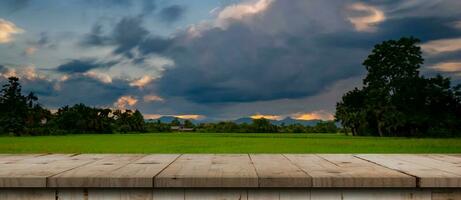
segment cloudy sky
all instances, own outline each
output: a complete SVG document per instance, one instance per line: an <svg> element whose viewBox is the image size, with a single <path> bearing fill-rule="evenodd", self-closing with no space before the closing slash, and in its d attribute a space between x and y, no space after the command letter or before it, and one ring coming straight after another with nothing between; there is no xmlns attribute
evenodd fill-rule
<svg viewBox="0 0 461 200"><path fill-rule="evenodd" d="M149 118L167 115L214 120L223 120L249 116L263 116L279 119L288 116L301 119L331 119L335 104L344 92L360 85L365 72L361 64L376 43L405 36L414 36L420 39L426 61L422 73L428 77L440 73L450 77L457 83L461 77L461 0L404 0L400 1L372 0L363 1L347 0L204 0L197 1L170 0L1 0L0 7L0 82L13 75L20 77L25 91L34 91L42 104L51 109L78 103L104 107L139 109Z"/></svg>

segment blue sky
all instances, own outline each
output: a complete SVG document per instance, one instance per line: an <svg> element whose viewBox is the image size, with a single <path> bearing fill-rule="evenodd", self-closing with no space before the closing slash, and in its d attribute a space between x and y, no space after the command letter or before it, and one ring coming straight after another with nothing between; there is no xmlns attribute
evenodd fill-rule
<svg viewBox="0 0 461 200"><path fill-rule="evenodd" d="M456 0L416 0L394 1L370 0L363 1L353 0L220 0L181 1L176 0L5 0L0 2L0 81L11 75L20 76L25 91L33 91L38 94L40 102L48 108L55 109L68 104L83 103L94 106L117 108L139 109L149 118L167 115L214 120L233 119L246 116L264 116L276 119L291 117L302 119L331 119L335 104L344 92L360 85L365 72L361 64L376 43L405 36L413 36L422 40L421 45L426 61L422 71L425 76L432 76L438 73L451 77L457 84L461 75L461 2Z"/></svg>

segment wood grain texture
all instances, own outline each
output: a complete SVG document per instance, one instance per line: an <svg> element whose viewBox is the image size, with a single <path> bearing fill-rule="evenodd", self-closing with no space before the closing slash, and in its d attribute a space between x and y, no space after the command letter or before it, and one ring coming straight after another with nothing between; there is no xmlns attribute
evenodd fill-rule
<svg viewBox="0 0 461 200"><path fill-rule="evenodd" d="M248 155L244 154L234 154L212 155L208 154L200 155L195 155L190 154L180 156L179 158L154 178L154 185L156 188L161 187L229 187L258 187L258 177Z"/></svg>
<svg viewBox="0 0 461 200"><path fill-rule="evenodd" d="M393 187L399 188L408 187L416 187L416 180L415 178L393 170L358 159L350 155L317 155L287 154L286 157L293 163L312 177L313 187Z"/></svg>
<svg viewBox="0 0 461 200"><path fill-rule="evenodd" d="M418 188L461 188L461 157L452 154L448 155L440 154L421 155L395 154L391 155L369 154L360 155L340 154L327 154L323 155L307 154L217 154L189 154L185 155L161 154L146 155L140 154L81 154L77 155L65 154L30 154L22 155L0 154L0 188L42 187L61 188L172 188L319 188Z"/></svg>
<svg viewBox="0 0 461 200"><path fill-rule="evenodd" d="M185 192L185 200L248 200L247 195L248 197L247 191L245 190L228 190L224 189L220 190L196 190L186 189Z"/></svg>
<svg viewBox="0 0 461 200"><path fill-rule="evenodd" d="M437 154L431 154L427 155L423 155L427 157L428 157L442 161L447 162L454 164L461 164L461 157L460 157L453 155Z"/></svg>
<svg viewBox="0 0 461 200"><path fill-rule="evenodd" d="M56 199L56 195L54 190L46 189L0 189L0 200L54 200Z"/></svg>
<svg viewBox="0 0 461 200"><path fill-rule="evenodd" d="M440 191L433 191L432 194L432 200L461 200L461 189L456 189L458 190Z"/></svg>
<svg viewBox="0 0 461 200"><path fill-rule="evenodd" d="M439 187L443 188L448 187L461 187L461 176L442 170L437 167L430 167L426 165L419 164L400 158L395 155L386 155L368 154L363 155L356 155L356 156L369 161L386 167L395 170L417 177L419 181L418 187L427 188L435 188Z"/></svg>
<svg viewBox="0 0 461 200"><path fill-rule="evenodd" d="M264 189L260 189L256 190L248 190L248 200L279 200L280 198L280 191L276 190Z"/></svg>
<svg viewBox="0 0 461 200"><path fill-rule="evenodd" d="M185 198L185 190L183 189L154 189L153 192L153 200L184 200Z"/></svg>
<svg viewBox="0 0 461 200"><path fill-rule="evenodd" d="M258 175L259 187L308 187L312 186L312 181L311 177L304 172L299 168L290 162L287 158L282 155L278 154L250 154L250 157Z"/></svg>
<svg viewBox="0 0 461 200"><path fill-rule="evenodd" d="M461 164L456 162L454 163L432 158L427 156L417 155L395 155L394 158L414 163L418 165L425 166L437 169L451 173L461 176ZM454 159L451 161L455 161Z"/></svg>
<svg viewBox="0 0 461 200"><path fill-rule="evenodd" d="M113 172L143 157L143 155L109 155L89 164L49 177L47 183L49 187L79 187L83 188L88 187L88 188L95 187L116 187L124 184L119 182L126 181L122 178L118 178L113 176Z"/></svg>
<svg viewBox="0 0 461 200"><path fill-rule="evenodd" d="M9 164L22 160L35 157L42 155L43 154L0 154L0 164Z"/></svg>
<svg viewBox="0 0 461 200"><path fill-rule="evenodd" d="M111 172L110 176L114 181L111 182L110 187L147 187L151 188L154 187L153 182L154 177L175 160L179 155L166 154L162 155L160 154L158 155L148 155L138 160L133 161L126 165ZM119 179L119 182L114 180Z"/></svg>
<svg viewBox="0 0 461 200"><path fill-rule="evenodd" d="M96 160L90 157L80 158L76 156L68 155L47 155L45 156L41 156L29 158L11 163L0 164L0 187L47 187L47 178L54 175L88 164Z"/></svg>

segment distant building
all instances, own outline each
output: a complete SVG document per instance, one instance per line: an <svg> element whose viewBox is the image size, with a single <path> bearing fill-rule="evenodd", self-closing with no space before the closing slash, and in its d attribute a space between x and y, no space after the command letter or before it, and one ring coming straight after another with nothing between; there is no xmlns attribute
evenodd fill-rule
<svg viewBox="0 0 461 200"><path fill-rule="evenodd" d="M182 125L178 126L171 126L171 128L169 128L173 131L186 132L190 132L194 131L194 128L187 128Z"/></svg>

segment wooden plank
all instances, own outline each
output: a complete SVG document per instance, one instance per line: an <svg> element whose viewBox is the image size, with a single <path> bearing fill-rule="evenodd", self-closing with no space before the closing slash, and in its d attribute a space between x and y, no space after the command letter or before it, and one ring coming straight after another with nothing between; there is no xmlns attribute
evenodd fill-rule
<svg viewBox="0 0 461 200"><path fill-rule="evenodd" d="M425 155L425 156L442 161L447 162L454 164L461 164L461 157L456 156L454 155L438 154L428 154L430 155Z"/></svg>
<svg viewBox="0 0 461 200"><path fill-rule="evenodd" d="M119 169L128 164L143 157L142 155L108 155L108 156L84 166L80 167L52 176L48 178L48 186L51 187L115 187L118 185L122 184L118 182L124 181L123 178L112 177L112 172Z"/></svg>
<svg viewBox="0 0 461 200"><path fill-rule="evenodd" d="M254 168L248 155L244 154L234 154L212 155L208 154L196 155L189 154L181 156L167 168L154 178L154 187L242 187L258 187L258 177Z"/></svg>
<svg viewBox="0 0 461 200"><path fill-rule="evenodd" d="M312 187L312 181L311 177L301 170L301 169L294 165L286 158L282 155L278 154L251 154L250 157L253 164L256 170L258 177L259 183L259 187Z"/></svg>
<svg viewBox="0 0 461 200"><path fill-rule="evenodd" d="M25 159L19 160L13 163L16 164L46 164L57 161L66 160L72 159L73 156L77 156L74 154L48 154L44 155L32 157Z"/></svg>
<svg viewBox="0 0 461 200"><path fill-rule="evenodd" d="M174 161L180 154L165 154L163 155L149 155L142 158L122 167L111 172L110 176L113 178L110 186L113 187L150 187L150 188L154 187L153 182L153 178L158 174L166 167ZM114 181L118 179L120 181Z"/></svg>
<svg viewBox="0 0 461 200"><path fill-rule="evenodd" d="M186 189L185 192L185 200L247 200L247 195L248 195L246 190L228 190L224 189L218 190L200 190Z"/></svg>
<svg viewBox="0 0 461 200"><path fill-rule="evenodd" d="M38 157L30 158L9 164L0 164L0 183L0 187L46 187L47 185L46 181L47 177L70 170L77 167L90 163L95 161L95 159L89 158L84 158L74 157L70 155L59 155L60 159L52 159L48 155Z"/></svg>
<svg viewBox="0 0 461 200"><path fill-rule="evenodd" d="M342 194L341 190L335 189L312 189L310 192L310 199L313 200L343 200L342 198Z"/></svg>
<svg viewBox="0 0 461 200"><path fill-rule="evenodd" d="M184 200L185 198L185 190L183 189L154 189L153 192L153 200Z"/></svg>
<svg viewBox="0 0 461 200"><path fill-rule="evenodd" d="M461 189L456 189L458 190L439 191L433 191L432 194L432 200L461 200Z"/></svg>
<svg viewBox="0 0 461 200"><path fill-rule="evenodd" d="M342 193L342 200L431 200L431 191L409 190L390 190L380 189L378 190L344 190Z"/></svg>
<svg viewBox="0 0 461 200"><path fill-rule="evenodd" d="M364 154L365 155L356 155L356 156L369 161L386 167L392 169L397 170L410 175L414 176L418 178L419 186L420 187L461 187L461 176L438 169L422 165L417 164L404 160L398 159L393 155Z"/></svg>
<svg viewBox="0 0 461 200"><path fill-rule="evenodd" d="M23 160L29 158L31 158L43 155L44 154L1 154L0 157L0 164L9 164L13 163L17 161Z"/></svg>
<svg viewBox="0 0 461 200"><path fill-rule="evenodd" d="M0 199L3 200L55 200L56 198L55 192L54 190L46 189L0 189Z"/></svg>
<svg viewBox="0 0 461 200"><path fill-rule="evenodd" d="M60 189L56 189L56 193L57 199L55 200L88 200L88 191L83 189L66 189L58 188Z"/></svg>
<svg viewBox="0 0 461 200"><path fill-rule="evenodd" d="M151 189L89 189L88 192L88 200L153 200L152 191Z"/></svg>
<svg viewBox="0 0 461 200"><path fill-rule="evenodd" d="M259 189L255 190L248 190L248 200L280 200L280 191L273 189L275 190L263 189Z"/></svg>
<svg viewBox="0 0 461 200"><path fill-rule="evenodd" d="M312 177L313 187L395 187L399 188L404 187L416 187L416 179L413 177L361 160L348 155L333 155L323 156L300 154L288 154L284 155L297 166L307 173Z"/></svg>
<svg viewBox="0 0 461 200"><path fill-rule="evenodd" d="M296 189L298 190L281 190L280 193L280 200L309 200L311 199L310 196L311 195L309 190L305 189L299 190L301 189Z"/></svg>
<svg viewBox="0 0 461 200"><path fill-rule="evenodd" d="M443 161L426 156L420 155L395 155L394 158L414 163L418 165L434 168L461 176L461 164L456 164L449 162Z"/></svg>

